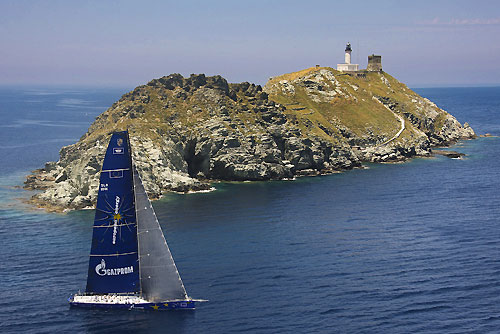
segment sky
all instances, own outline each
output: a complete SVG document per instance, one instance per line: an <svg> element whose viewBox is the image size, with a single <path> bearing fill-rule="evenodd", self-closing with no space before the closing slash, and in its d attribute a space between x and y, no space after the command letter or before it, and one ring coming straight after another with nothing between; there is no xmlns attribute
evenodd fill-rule
<svg viewBox="0 0 500 334"><path fill-rule="evenodd" d="M263 85L272 76L296 71L316 65L335 67L344 61L345 43L350 42L353 48L352 61L365 69L368 55L374 53L382 56L383 70L412 87L469 86L500 85L500 1L423 0L333 1L306 0L198 1L143 1L0 0L0 85L50 85L134 87L173 72L188 76L192 73L220 74L230 82L248 81Z"/></svg>

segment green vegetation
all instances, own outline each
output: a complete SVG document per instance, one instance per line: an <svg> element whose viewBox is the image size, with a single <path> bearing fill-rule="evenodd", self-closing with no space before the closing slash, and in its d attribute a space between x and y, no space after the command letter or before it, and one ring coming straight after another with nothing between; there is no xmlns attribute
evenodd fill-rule
<svg viewBox="0 0 500 334"><path fill-rule="evenodd" d="M286 106L286 114L297 122L305 137L311 134L318 135L333 141L339 137L331 135L336 134L343 129L359 139L367 139L367 145L374 139L379 143L396 135L400 128L400 122L395 114L402 116L412 114L414 119L433 118L432 129L426 128L424 122L422 130L426 132L442 128L447 113L430 103L426 103L420 96L386 73L373 72L346 73L327 67L315 67L296 72L282 75L272 78L265 87L270 99ZM410 122L405 121L406 128L398 139L412 138L421 134Z"/></svg>

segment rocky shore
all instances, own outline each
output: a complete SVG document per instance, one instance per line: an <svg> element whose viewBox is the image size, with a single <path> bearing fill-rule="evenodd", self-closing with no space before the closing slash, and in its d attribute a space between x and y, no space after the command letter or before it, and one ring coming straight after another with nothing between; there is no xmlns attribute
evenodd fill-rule
<svg viewBox="0 0 500 334"><path fill-rule="evenodd" d="M175 74L156 79L126 94L98 117L77 143L61 148L59 162L50 162L27 177L25 189L42 190L32 197L31 203L52 211L61 211L94 206L97 194L100 168L111 132L128 129L130 134L134 160L149 194L154 198L167 191L185 192L211 189L211 182L219 180L266 180L290 178L296 176L325 174L359 167L364 162L400 161L418 155L429 155L433 146L447 145L462 139L475 137L474 131L466 124L462 126L455 118L385 73L370 73L363 77L342 73L330 68L313 68L273 78L263 87L249 83L231 84L219 76L192 75L188 78Z"/></svg>

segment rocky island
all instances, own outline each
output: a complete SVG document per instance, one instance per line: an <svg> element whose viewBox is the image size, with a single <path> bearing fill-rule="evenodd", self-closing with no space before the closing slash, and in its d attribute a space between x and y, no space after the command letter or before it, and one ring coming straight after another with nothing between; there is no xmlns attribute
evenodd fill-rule
<svg viewBox="0 0 500 334"><path fill-rule="evenodd" d="M328 67L316 67L271 78L264 87L248 83L231 84L220 76L191 75L188 79L176 74L156 79L129 92L98 117L77 143L61 148L59 161L47 163L27 177L25 189L41 190L31 198L31 202L50 211L85 208L94 205L97 195L100 169L111 132L129 129L135 162L150 196L157 199L165 191L187 192L211 189L211 182L219 180L245 181L292 178L296 176L325 174L359 167L364 162L381 162L400 161L416 156L430 155L432 147L452 144L458 140L476 137L467 123L462 126L454 117L427 99L420 96L385 72L343 73Z"/></svg>

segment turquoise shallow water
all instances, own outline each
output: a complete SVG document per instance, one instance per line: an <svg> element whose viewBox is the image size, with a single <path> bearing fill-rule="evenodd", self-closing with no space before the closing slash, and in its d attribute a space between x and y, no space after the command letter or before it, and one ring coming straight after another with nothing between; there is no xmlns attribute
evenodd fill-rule
<svg viewBox="0 0 500 334"><path fill-rule="evenodd" d="M173 333L201 332L308 333L425 333L496 332L500 325L500 251L499 138L484 138L460 143L453 148L469 155L463 161L444 158L416 159L404 164L370 165L368 169L293 181L216 184L217 192L186 195L168 194L154 205L187 290L192 297L210 299L193 312L163 312L102 311L70 309L66 300L69 295L85 287L93 211L81 211L64 214L50 214L30 208L19 201L31 194L18 188L29 171L57 158L59 147L76 141L85 132L92 120L124 92L119 90L3 89L0 94L0 236L3 259L0 264L0 333L42 333L65 332L107 333L113 331L140 333L164 332ZM419 89L418 91L456 116L461 122L468 121L477 132L500 135L500 88Z"/></svg>

